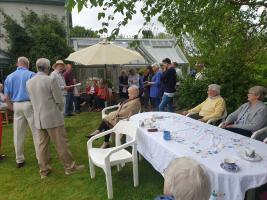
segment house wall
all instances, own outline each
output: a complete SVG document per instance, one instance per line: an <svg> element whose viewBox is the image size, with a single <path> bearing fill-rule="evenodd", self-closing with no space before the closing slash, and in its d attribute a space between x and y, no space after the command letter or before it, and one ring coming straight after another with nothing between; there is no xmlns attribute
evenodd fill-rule
<svg viewBox="0 0 267 200"><path fill-rule="evenodd" d="M40 15L45 14L55 15L60 20L64 20L64 22L67 26L65 27L68 27L67 13L64 7L64 3L61 3L54 1L43 1L43 5L41 0L37 3L25 3L26 2L32 2L30 1L19 1L24 3L19 3L15 1L11 1L7 2L3 1L2 3L0 0L0 9L2 9L6 14L10 16L14 19L19 23L21 23L21 12L23 11L27 11L27 8L34 11L35 12ZM3 27L4 26L0 26L0 49L6 51L8 47L8 45L5 40L6 40L6 33ZM0 13L0 24L3 22L4 18Z"/></svg>

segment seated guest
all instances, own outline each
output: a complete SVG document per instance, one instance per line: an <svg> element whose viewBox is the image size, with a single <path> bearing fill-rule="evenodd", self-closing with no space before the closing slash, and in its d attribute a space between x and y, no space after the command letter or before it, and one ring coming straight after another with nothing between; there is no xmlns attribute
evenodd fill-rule
<svg viewBox="0 0 267 200"><path fill-rule="evenodd" d="M211 119L222 117L225 111L225 103L224 99L220 96L220 86L216 84L212 84L208 86L208 92L207 90L208 96L208 98L203 102L194 108L187 111L184 111L183 114L186 115L189 113L197 113L190 116L190 117L201 121L206 122Z"/></svg>
<svg viewBox="0 0 267 200"><path fill-rule="evenodd" d="M209 200L211 193L211 185L210 180L208 175L200 164L196 161L190 158L183 157L173 160L168 166L164 175L164 195L158 197L153 200Z"/></svg>
<svg viewBox="0 0 267 200"><path fill-rule="evenodd" d="M141 105L138 95L139 97L139 90L137 86L132 86L128 88L128 93L129 99L126 100L120 104L119 108L115 111L108 114L102 121L98 129L91 134L87 136L89 138L103 131L104 131L108 130L112 128L122 119L124 119L130 117L130 116L138 113L141 107ZM110 135L106 135L104 139L104 142L101 148L108 148L109 146L109 141Z"/></svg>
<svg viewBox="0 0 267 200"><path fill-rule="evenodd" d="M95 107L96 111L101 111L105 106L105 102L109 97L109 92L107 84L105 81L103 81L100 83L100 87L98 89L97 95L95 99Z"/></svg>
<svg viewBox="0 0 267 200"><path fill-rule="evenodd" d="M253 132L258 130L266 126L267 124L267 109L266 105L262 102L266 94L266 88L265 88L261 86L255 86L251 88L250 88L248 92L248 102L242 105L234 112L229 115L226 120L222 125L221 127L233 132L249 137L251 137L252 133Z"/></svg>

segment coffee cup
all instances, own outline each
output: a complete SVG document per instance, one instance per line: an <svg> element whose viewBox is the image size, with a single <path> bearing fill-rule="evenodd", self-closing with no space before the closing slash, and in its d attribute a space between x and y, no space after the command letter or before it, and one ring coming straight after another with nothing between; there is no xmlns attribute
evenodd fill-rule
<svg viewBox="0 0 267 200"><path fill-rule="evenodd" d="M233 159L226 158L225 160L224 158L224 163L223 163L225 168L230 169L228 170L232 170L235 169L236 165L236 161Z"/></svg>
<svg viewBox="0 0 267 200"><path fill-rule="evenodd" d="M255 150L251 148L246 148L245 151L246 156L252 158L256 157L255 156Z"/></svg>
<svg viewBox="0 0 267 200"><path fill-rule="evenodd" d="M170 131L165 130L163 133L163 139L166 140L171 140L171 136Z"/></svg>

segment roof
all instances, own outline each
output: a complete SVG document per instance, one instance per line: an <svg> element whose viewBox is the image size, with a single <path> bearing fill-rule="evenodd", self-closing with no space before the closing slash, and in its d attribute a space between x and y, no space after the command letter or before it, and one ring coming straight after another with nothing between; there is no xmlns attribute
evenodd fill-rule
<svg viewBox="0 0 267 200"><path fill-rule="evenodd" d="M60 5L64 6L66 1L67 0L0 0L0 3L3 2L9 3L7 2L14 3L27 3L36 4L51 5Z"/></svg>
<svg viewBox="0 0 267 200"><path fill-rule="evenodd" d="M142 54L145 59L151 64L157 62L161 63L162 60L167 57L176 62L179 64L184 64L188 65L189 63L188 61L181 50L178 45L176 45L175 39L139 39L137 40L141 43L137 49L138 52ZM99 42L104 39L98 38L70 38L71 44L72 45L73 45L75 51L79 50L84 48L95 44ZM133 39L117 39L113 41L116 45L118 45L127 48L129 48L129 43L133 42L135 40ZM135 63L129 63L132 64L148 64L146 63L142 63L139 62Z"/></svg>

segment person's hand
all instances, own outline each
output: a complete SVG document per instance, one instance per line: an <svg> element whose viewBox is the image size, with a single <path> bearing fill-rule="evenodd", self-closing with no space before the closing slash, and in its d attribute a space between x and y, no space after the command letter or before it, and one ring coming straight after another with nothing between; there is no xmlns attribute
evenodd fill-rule
<svg viewBox="0 0 267 200"><path fill-rule="evenodd" d="M188 111L182 111L184 112L181 114L186 115L188 114Z"/></svg>
<svg viewBox="0 0 267 200"><path fill-rule="evenodd" d="M230 125L226 125L225 128L233 128L235 126L232 124L228 124Z"/></svg>
<svg viewBox="0 0 267 200"><path fill-rule="evenodd" d="M226 123L224 121L221 125L221 128L226 128Z"/></svg>

